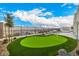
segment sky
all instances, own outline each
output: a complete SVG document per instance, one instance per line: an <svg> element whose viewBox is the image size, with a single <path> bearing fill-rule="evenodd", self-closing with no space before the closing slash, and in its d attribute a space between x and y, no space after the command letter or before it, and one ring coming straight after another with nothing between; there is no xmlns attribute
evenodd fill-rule
<svg viewBox="0 0 79 59"><path fill-rule="evenodd" d="M18 26L16 25L21 26L19 25L25 26L29 26L27 27L32 26L40 27L38 26L45 27L69 27L73 26L74 14L75 14L77 10L78 4L72 3L0 3L0 22L5 22L5 16L3 16L7 14L5 13L11 13L13 16L13 21L15 26Z"/></svg>

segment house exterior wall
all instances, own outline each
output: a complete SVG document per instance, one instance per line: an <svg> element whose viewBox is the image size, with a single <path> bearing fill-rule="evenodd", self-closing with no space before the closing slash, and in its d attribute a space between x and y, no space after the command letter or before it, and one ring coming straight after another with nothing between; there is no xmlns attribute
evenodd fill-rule
<svg viewBox="0 0 79 59"><path fill-rule="evenodd" d="M79 5L76 13L75 12L73 23L73 33L76 37L77 35L78 34L79 34ZM79 35L78 35L78 36L79 36Z"/></svg>
<svg viewBox="0 0 79 59"><path fill-rule="evenodd" d="M64 32L68 32L72 31L71 27L67 27L59 28L47 28L35 27L23 27L19 26L16 26L12 27L12 34L11 35L13 36L26 35L29 33L36 34L43 32L49 32L50 30L50 32L54 30L59 30L60 28L60 31ZM8 27L5 27L5 23L0 22L0 38L5 37L7 35L9 35L8 31ZM5 31L5 29L6 29L6 30ZM5 34L6 34L6 35L5 36Z"/></svg>
<svg viewBox="0 0 79 59"><path fill-rule="evenodd" d="M76 14L75 12L73 23L73 33L76 37L77 33L77 23Z"/></svg>
<svg viewBox="0 0 79 59"><path fill-rule="evenodd" d="M13 29L10 31L12 31L11 35L14 36L24 35L33 34L38 34L39 33L51 31L56 29L57 31L59 28L58 29L56 28L47 28L35 27L23 27L19 26L15 26L11 28ZM9 35L8 31L8 27L4 25L6 24L4 23L0 23L0 38L5 37Z"/></svg>
<svg viewBox="0 0 79 59"><path fill-rule="evenodd" d="M60 30L63 32L72 32L72 28L70 27L62 27Z"/></svg>

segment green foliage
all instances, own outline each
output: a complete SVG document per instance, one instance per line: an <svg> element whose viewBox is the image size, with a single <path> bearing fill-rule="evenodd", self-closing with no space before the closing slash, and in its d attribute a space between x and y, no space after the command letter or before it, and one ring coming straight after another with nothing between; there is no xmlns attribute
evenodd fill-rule
<svg viewBox="0 0 79 59"><path fill-rule="evenodd" d="M14 23L13 25L13 16L10 14L8 13L6 14L5 23L6 21L5 26L5 33L6 31L6 25L8 28L8 33L9 33L8 35L9 41L11 36L12 36L11 27L13 27ZM6 32L5 35L7 35Z"/></svg>
<svg viewBox="0 0 79 59"><path fill-rule="evenodd" d="M6 19L5 20L6 24L5 25L9 27L13 27L13 16L12 18L11 14L6 14Z"/></svg>

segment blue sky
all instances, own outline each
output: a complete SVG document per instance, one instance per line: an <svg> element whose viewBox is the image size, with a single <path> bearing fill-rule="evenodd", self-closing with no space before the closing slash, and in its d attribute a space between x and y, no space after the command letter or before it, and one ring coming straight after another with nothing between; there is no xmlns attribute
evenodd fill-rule
<svg viewBox="0 0 79 59"><path fill-rule="evenodd" d="M77 4L69 3L71 4L67 3L69 4L65 3L3 3L1 4L0 5L0 21L3 21L4 19L2 15L8 12L13 13L14 17L14 19L13 20L15 25L19 25L30 26L37 26L35 25L40 26L38 25L47 26L61 26L63 23L65 27L66 25L65 21L67 21L67 23L71 22L72 21L68 19L71 19L68 17L72 17L76 11L77 9ZM71 26L69 23L68 27L70 25ZM64 22L63 20L64 18ZM29 13L31 14L28 14ZM23 16L20 16L21 15ZM30 18L31 17L33 18ZM37 20L34 20L35 19Z"/></svg>

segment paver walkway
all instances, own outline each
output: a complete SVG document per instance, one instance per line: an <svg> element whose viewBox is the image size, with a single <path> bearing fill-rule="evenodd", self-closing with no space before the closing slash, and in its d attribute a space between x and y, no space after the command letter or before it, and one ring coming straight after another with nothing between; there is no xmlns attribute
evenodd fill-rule
<svg viewBox="0 0 79 59"><path fill-rule="evenodd" d="M0 56L9 56L9 53L7 49L7 45L11 42L5 43L7 44L2 44L2 43L5 38L1 38L3 39L0 39ZM25 37L26 35L22 36L16 36L16 38ZM30 36L32 35L27 35ZM14 38L13 36L12 38ZM34 35L34 34L33 33L33 35ZM12 41L13 41L13 40L12 39Z"/></svg>
<svg viewBox="0 0 79 59"><path fill-rule="evenodd" d="M8 56L9 54L8 50L7 49L7 44L2 44L4 45L0 45L0 56Z"/></svg>
<svg viewBox="0 0 79 59"><path fill-rule="evenodd" d="M7 45L11 42L5 43L7 44L2 44L2 43L5 38L1 39L0 40L0 56L9 56L9 53L7 49ZM16 38L25 37L23 36L17 36Z"/></svg>

